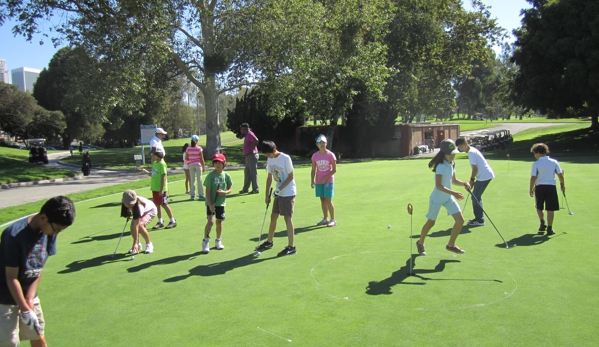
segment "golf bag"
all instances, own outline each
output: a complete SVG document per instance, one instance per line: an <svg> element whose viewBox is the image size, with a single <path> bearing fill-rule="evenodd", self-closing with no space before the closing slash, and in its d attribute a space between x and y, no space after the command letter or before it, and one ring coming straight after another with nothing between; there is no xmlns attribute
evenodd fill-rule
<svg viewBox="0 0 599 347"><path fill-rule="evenodd" d="M84 175L84 176L88 176L90 173L92 167L91 160L89 153L86 152L83 157L82 162L82 169L81 169Z"/></svg>

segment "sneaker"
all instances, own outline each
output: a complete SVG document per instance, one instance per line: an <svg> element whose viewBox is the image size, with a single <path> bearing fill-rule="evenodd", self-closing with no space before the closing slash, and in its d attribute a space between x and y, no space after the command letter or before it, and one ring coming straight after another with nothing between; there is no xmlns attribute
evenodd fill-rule
<svg viewBox="0 0 599 347"><path fill-rule="evenodd" d="M538 230L540 232L544 232L547 228L547 226L543 223L541 223Z"/></svg>
<svg viewBox="0 0 599 347"><path fill-rule="evenodd" d="M282 251L277 254L278 257L295 254L296 252L296 247L286 246Z"/></svg>
<svg viewBox="0 0 599 347"><path fill-rule="evenodd" d="M327 227L333 227L337 225L336 221L334 219L330 220L327 224Z"/></svg>
<svg viewBox="0 0 599 347"><path fill-rule="evenodd" d="M273 242L264 241L264 242L257 247L256 246L256 250L261 252L272 248L274 244Z"/></svg>
<svg viewBox="0 0 599 347"><path fill-rule="evenodd" d="M198 198L199 201L205 201L206 200L204 196L202 195L201 194Z"/></svg>
<svg viewBox="0 0 599 347"><path fill-rule="evenodd" d="M164 224L160 222L158 223L153 227L152 226L152 230L156 230L164 227Z"/></svg>
<svg viewBox="0 0 599 347"><path fill-rule="evenodd" d="M258 194L259 192L259 190L255 189L257 190L253 190L248 193L249 194Z"/></svg>
<svg viewBox="0 0 599 347"><path fill-rule="evenodd" d="M225 249L224 248L224 246L221 240L222 239L217 238L216 240L215 238L215 245L216 249L221 250Z"/></svg>
<svg viewBox="0 0 599 347"><path fill-rule="evenodd" d="M315 225L319 226L328 225L329 221L327 218L323 218L323 220L322 220Z"/></svg>
<svg viewBox="0 0 599 347"><path fill-rule="evenodd" d="M466 251L462 249L455 245L450 247L449 245L446 245L446 250L447 250L454 253L462 254L466 252Z"/></svg>
<svg viewBox="0 0 599 347"><path fill-rule="evenodd" d="M172 222L168 222L170 223L166 226L165 225L165 229L170 229L176 227L177 225L176 221Z"/></svg>
<svg viewBox="0 0 599 347"><path fill-rule="evenodd" d="M248 192L249 191L241 190L240 189L239 194L247 194Z"/></svg>
<svg viewBox="0 0 599 347"><path fill-rule="evenodd" d="M420 255L426 255L425 248L424 244L420 244L417 240L416 242L417 250Z"/></svg>
<svg viewBox="0 0 599 347"><path fill-rule="evenodd" d="M547 231L547 236L550 236L555 234L555 230L551 229L553 228L548 228Z"/></svg>
<svg viewBox="0 0 599 347"><path fill-rule="evenodd" d="M482 220L472 219L473 220L469 220L467 224L469 226L484 226L485 224L486 223Z"/></svg>
<svg viewBox="0 0 599 347"><path fill-rule="evenodd" d="M144 252L145 254L149 254L153 253L154 250L153 245L152 243L148 243L147 245L146 243L146 247Z"/></svg>
<svg viewBox="0 0 599 347"><path fill-rule="evenodd" d="M130 254L137 254L141 251L142 247L141 243L140 242L137 246L137 250L135 251L132 249L131 249L127 252Z"/></svg>
<svg viewBox="0 0 599 347"><path fill-rule="evenodd" d="M204 238L203 241L202 245L202 249L203 253L207 253L206 254L210 252L209 242L209 238Z"/></svg>
<svg viewBox="0 0 599 347"><path fill-rule="evenodd" d="M190 199L191 201L195 200L195 195L191 195Z"/></svg>

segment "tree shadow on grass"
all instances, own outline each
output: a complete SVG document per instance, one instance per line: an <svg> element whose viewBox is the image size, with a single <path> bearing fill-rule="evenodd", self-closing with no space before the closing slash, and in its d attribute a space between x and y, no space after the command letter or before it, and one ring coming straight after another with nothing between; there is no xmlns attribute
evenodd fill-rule
<svg viewBox="0 0 599 347"><path fill-rule="evenodd" d="M256 257L252 254L251 254L238 258L210 264L197 266L189 270L189 274L185 275L171 277L164 280L164 282L177 282L195 276L210 276L223 275L227 272L242 267L255 264L269 260L275 259L275 257L267 258Z"/></svg>
<svg viewBox="0 0 599 347"><path fill-rule="evenodd" d="M408 277L416 277L426 281L431 279L424 277L419 274L438 273L444 271L446 263L452 263L461 262L458 260L440 260L434 269L413 269L411 276L409 275L410 271L410 259L412 259L412 263L416 266L416 260L419 255L413 253L410 258L406 261L406 264L396 271L391 274L391 276L381 281L371 281L366 288L366 294L373 295L379 295L383 294L387 295L392 294L391 287L399 284L420 285L425 285L425 282L404 282Z"/></svg>
<svg viewBox="0 0 599 347"><path fill-rule="evenodd" d="M534 246L539 245L552 239L568 233L563 232L552 236L533 234L525 234L507 241L511 249L513 245L517 246ZM494 246L501 248L505 248L505 243L499 243Z"/></svg>

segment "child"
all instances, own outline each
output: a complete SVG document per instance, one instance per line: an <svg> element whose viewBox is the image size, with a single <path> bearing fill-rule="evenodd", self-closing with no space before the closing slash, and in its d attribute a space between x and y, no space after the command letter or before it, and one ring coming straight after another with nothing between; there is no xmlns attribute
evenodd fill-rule
<svg viewBox="0 0 599 347"><path fill-rule="evenodd" d="M426 216L428 219L422 228L420 238L416 243L419 255L426 255L424 241L429 231L435 224L436 219L440 211L441 206L445 207L449 215L452 215L455 221L448 244L446 246L446 250L460 254L466 252L454 244L464 223L464 219L456 199L460 200L464 199L463 193L451 190L451 184L463 185L467 191L471 186L466 182L457 180L455 176L455 170L453 161L456 153L459 153L452 139L444 139L440 145L440 150L434 158L429 162L428 166L436 173L435 178L435 187L429 199L429 209Z"/></svg>
<svg viewBox="0 0 599 347"><path fill-rule="evenodd" d="M565 193L564 178L563 171L558 163L555 159L548 157L549 149L547 145L543 143L537 143L532 146L531 151L534 155L537 161L533 163L532 167L529 192L531 197L535 196L536 202L537 213L540 220L540 226L538 230L538 235L543 235L545 230L547 230L547 235L554 235L555 231L553 227L554 211L559 210L559 201L556 186L555 174L557 174L559 179L562 193ZM547 224L545 224L543 209L547 210Z"/></svg>
<svg viewBox="0 0 599 347"><path fill-rule="evenodd" d="M75 208L73 203L68 197L58 196L47 201L42 207L39 213L32 216L25 217L15 222L3 231L0 242L0 318L0 346L19 346L19 341L31 340L31 346L42 346L38 334L43 336L45 325L42 308L38 296L38 289L44 266L49 256L56 254L56 240L59 233L73 224L75 219Z"/></svg>
<svg viewBox="0 0 599 347"><path fill-rule="evenodd" d="M168 192L167 169L167 165L163 159L165 153L158 151L152 154L152 158L153 162L152 167L152 171L150 172L145 169L140 170L151 176L151 188L153 195L153 201L157 208L158 223L151 229L156 230L162 228L168 229L176 227L177 225L171 209L168 205ZM170 220L169 224L165 227L163 223L161 207L164 208Z"/></svg>
<svg viewBox="0 0 599 347"><path fill-rule="evenodd" d="M327 141L326 136L321 134L316 139L316 144L319 150L312 155L311 187L315 189L316 197L320 197L321 206L324 218L316 226L325 225L329 227L336 226L334 206L331 199L334 195L334 175L336 172L336 158L333 152L326 149ZM328 217L329 212L331 217L330 221Z"/></svg>
<svg viewBox="0 0 599 347"><path fill-rule="evenodd" d="M190 174L188 162L185 157L186 157L186 149L188 148L189 144L185 143L183 146L182 150L183 168L185 175L185 185L186 193L184 194L190 194L189 186L190 182Z"/></svg>
<svg viewBox="0 0 599 347"><path fill-rule="evenodd" d="M204 182L206 189L206 211L208 220L205 227L203 243L203 253L210 253L209 240L209 235L216 216L216 234L215 247L219 250L223 250L224 246L221 240L222 228L222 223L225 219L225 215L226 195L230 194L232 190L232 181L230 175L224 172L224 168L226 164L226 158L223 154L215 153L212 158L214 170L208 174Z"/></svg>
<svg viewBox="0 0 599 347"><path fill-rule="evenodd" d="M294 227L292 219L296 192L296 185L294 179L293 166L291 158L286 154L278 151L274 142L270 141L264 141L261 145L261 151L267 158L267 169L268 175L266 183L266 197L265 202L269 205L271 197L269 193L273 178L276 185L274 193L275 196L273 204L269 231L267 240L256 248L260 252L273 248L273 239L278 217L281 215L284 217L287 229L288 244L277 256L291 255L296 253L296 248L294 242Z"/></svg>
<svg viewBox="0 0 599 347"><path fill-rule="evenodd" d="M191 140L191 145L186 150L185 158L188 162L190 174L191 192L191 200L195 200L196 186L197 184L198 200L201 201L205 201L205 198L202 185L202 172L205 171L205 166L202 147L198 146L199 137L196 135L192 135Z"/></svg>
<svg viewBox="0 0 599 347"><path fill-rule="evenodd" d="M127 190L123 193L122 200L121 217L128 218L126 219L132 218L130 228L133 239L133 245L128 253L133 254L138 254L141 250L141 243L139 243L139 234L141 234L147 244L144 253L148 254L153 253L154 248L147 230L146 227L157 214L157 210L156 206L152 201L137 195L134 190Z"/></svg>
<svg viewBox="0 0 599 347"><path fill-rule="evenodd" d="M469 184L473 189L471 193L475 199L472 199L472 203L474 215L474 219L468 221L467 225L472 226L485 226L482 195L490 182L495 176L493 171L488 163L482 154L478 149L471 147L465 138L459 137L455 143L460 151L468 153L468 157L472 168L471 178Z"/></svg>

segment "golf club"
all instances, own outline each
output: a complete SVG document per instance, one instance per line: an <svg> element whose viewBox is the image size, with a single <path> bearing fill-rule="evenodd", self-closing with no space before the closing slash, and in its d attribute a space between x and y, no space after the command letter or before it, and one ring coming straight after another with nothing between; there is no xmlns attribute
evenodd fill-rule
<svg viewBox="0 0 599 347"><path fill-rule="evenodd" d="M502 239L505 244L506 248L507 249L511 248L510 247L501 234L484 209L477 198L474 196L470 190L467 190L470 195L472 195L473 201L477 201L476 202L479 206L489 221L493 226L496 231ZM513 247L512 248L516 246L516 244L515 244L511 246Z"/></svg>
<svg viewBox="0 0 599 347"><path fill-rule="evenodd" d="M261 236L263 232L264 224L265 226L265 221L271 198L273 190L273 189L271 186L268 197L268 202L267 202L264 216L262 225L259 236L258 240L257 245L255 248L256 252L255 252L254 256L258 256L261 254L258 250L261 240Z"/></svg>
<svg viewBox="0 0 599 347"><path fill-rule="evenodd" d="M465 211L465 209L467 205L469 197L469 195L467 195L467 198L464 204L462 211Z"/></svg>
<svg viewBox="0 0 599 347"><path fill-rule="evenodd" d="M412 246L412 233L413 225L412 221L413 207L411 203L410 202L407 206L407 210L410 215L410 270L408 274L408 276L412 276L413 272L413 260L412 253L413 255Z"/></svg>
<svg viewBox="0 0 599 347"><path fill-rule="evenodd" d="M569 212L568 213L569 215L573 215L574 213L570 210L567 199L565 192L566 191L562 191L563 196L565 200L567 208Z"/></svg>
<svg viewBox="0 0 599 347"><path fill-rule="evenodd" d="M47 347L47 344L43 334L40 333L38 327L35 327L36 332L38 335L39 339L41 342L43 347Z"/></svg>
<svg viewBox="0 0 599 347"><path fill-rule="evenodd" d="M121 233L116 247L114 252L111 256L113 258L116 253L120 244L122 238L127 225L129 221L129 218L127 218L123 229Z"/></svg>

